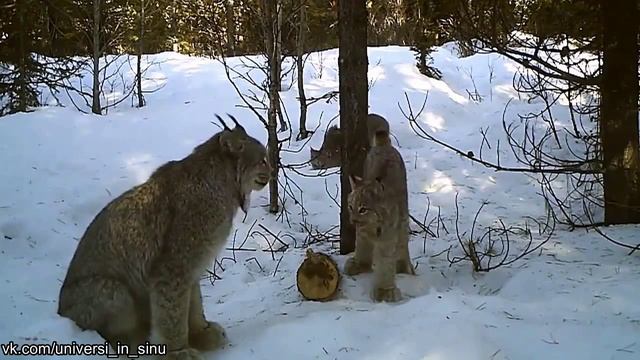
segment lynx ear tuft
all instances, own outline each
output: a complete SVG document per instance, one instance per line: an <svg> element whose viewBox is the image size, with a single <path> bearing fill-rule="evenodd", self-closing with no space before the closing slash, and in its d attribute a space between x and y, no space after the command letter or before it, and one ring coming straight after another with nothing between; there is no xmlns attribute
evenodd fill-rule
<svg viewBox="0 0 640 360"><path fill-rule="evenodd" d="M246 134L246 130L244 128L238 121L235 117L227 113L227 116L234 122L235 126L234 131L238 131L243 133Z"/></svg>
<svg viewBox="0 0 640 360"><path fill-rule="evenodd" d="M357 187L361 184L362 180L362 178L354 175L350 175L349 178L350 185L352 189L356 188Z"/></svg>
<svg viewBox="0 0 640 360"><path fill-rule="evenodd" d="M222 125L224 131L225 130L231 130L227 124L224 121L218 114L215 114L215 116L218 120L221 125Z"/></svg>

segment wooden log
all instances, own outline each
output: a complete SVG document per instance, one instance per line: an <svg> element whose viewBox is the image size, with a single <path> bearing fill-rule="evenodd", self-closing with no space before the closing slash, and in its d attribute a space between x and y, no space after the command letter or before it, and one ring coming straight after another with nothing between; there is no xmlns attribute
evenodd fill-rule
<svg viewBox="0 0 640 360"><path fill-rule="evenodd" d="M338 290L341 278L338 267L334 260L328 255L319 252L317 253L309 248L306 252L306 256L297 271L297 286L298 290L305 299L315 301L328 301L334 299Z"/></svg>

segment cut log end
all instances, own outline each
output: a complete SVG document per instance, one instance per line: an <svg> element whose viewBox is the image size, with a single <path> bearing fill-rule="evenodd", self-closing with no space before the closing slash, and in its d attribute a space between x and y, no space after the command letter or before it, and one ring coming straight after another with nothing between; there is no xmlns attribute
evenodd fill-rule
<svg viewBox="0 0 640 360"><path fill-rule="evenodd" d="M337 265L333 259L328 255L314 252L307 248L306 257L298 269L297 274L297 288L304 298L308 300L319 301L328 301L335 298L340 282L340 273Z"/></svg>

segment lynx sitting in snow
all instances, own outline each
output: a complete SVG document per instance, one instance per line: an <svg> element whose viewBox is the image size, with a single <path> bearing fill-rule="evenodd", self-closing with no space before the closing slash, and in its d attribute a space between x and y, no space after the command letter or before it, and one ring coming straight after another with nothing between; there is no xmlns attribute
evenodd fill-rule
<svg viewBox="0 0 640 360"><path fill-rule="evenodd" d="M415 275L415 269L411 263L408 246L409 236L409 218L406 170L401 154L391 145L388 131L380 130L375 134L373 146L370 150L365 161L363 178L350 177L352 190L348 198L350 217L356 228L356 246L354 256L347 260L344 271L350 276L373 270L375 277L372 298L376 301L395 302L401 300L402 296L395 282L395 273L403 273Z"/></svg>
<svg viewBox="0 0 640 360"><path fill-rule="evenodd" d="M60 292L58 314L73 320L82 330L95 330L115 347L116 342L129 345L130 351L146 341L166 344L168 353L163 359L182 360L204 359L199 351L214 350L226 342L225 332L219 324L205 318L199 282L200 277L226 243L236 211L241 207L246 213L250 193L264 188L270 179L270 172L266 159L266 149L259 141L249 136L233 117L236 127L232 130L218 117L225 129L194 149L190 155L179 161L171 161L158 168L147 181L124 193L103 208L92 221L79 243L70 264Z"/></svg>

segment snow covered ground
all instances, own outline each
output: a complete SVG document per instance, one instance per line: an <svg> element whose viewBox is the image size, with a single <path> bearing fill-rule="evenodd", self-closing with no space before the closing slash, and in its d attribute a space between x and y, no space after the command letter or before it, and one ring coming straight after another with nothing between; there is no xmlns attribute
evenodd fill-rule
<svg viewBox="0 0 640 360"><path fill-rule="evenodd" d="M543 103L520 98L511 85L516 65L496 55L478 55L460 59L449 44L434 53L435 65L444 73L442 82L418 74L411 51L400 46L369 49L370 111L387 117L407 165L412 215L423 220L429 202L429 220L440 211L449 233L441 230L437 238L416 235L411 242L411 254L417 267L417 277L399 275L399 285L407 300L396 304L374 304L368 296L372 275L343 278L339 299L325 303L304 302L295 287L295 273L303 258L307 235L300 223L307 222L320 232L337 231L339 210L328 194L338 195L338 174L310 178L287 171L303 192L291 185L291 191L303 201L306 214L290 198L285 204L289 217L267 214L267 190L253 196L251 210L243 223L241 212L236 220L237 234L228 245L257 251L226 251L219 260L224 270L216 266L217 279L202 279L206 314L227 329L231 345L206 355L212 359L423 359L427 360L528 359L632 360L640 358L640 259L589 231L558 229L546 245L524 259L485 274L473 274L469 261L450 265L442 251L452 246L452 255L462 254L455 233L455 196L459 194L461 232L467 231L481 202L489 201L479 218L480 225L489 225L499 217L509 225L523 225L528 217L544 219L545 209L535 181L521 174L495 173L415 135L397 104L406 109L404 92L417 109L428 91L427 105L419 120L431 134L462 149L477 152L481 142L479 130L490 125L489 138L505 144L500 122L505 105L512 98L507 117L543 108ZM138 110L125 101L104 116L85 115L70 106L41 108L30 114L17 114L0 119L0 282L0 342L5 343L99 343L103 340L94 332L84 332L56 314L58 291L79 238L93 217L107 202L134 185L144 181L155 168L166 161L185 157L192 148L219 130L211 122L214 114L233 113L253 135L266 143L266 132L248 109L236 107L241 103L217 61L164 52L148 59L159 63L148 70L145 87L159 90L147 96L148 106ZM299 164L308 160L309 146L319 147L329 119L338 114L338 102L312 104L309 110L309 129L320 127L309 142L285 142L283 164ZM337 49L312 55L306 69L307 97L318 96L338 88ZM283 100L295 126L298 112L296 87L289 78L283 86ZM638 227L630 226L604 230L619 240L636 243ZM339 255L335 241L313 243L315 249L331 253L341 268L347 257ZM286 252L259 251L282 246L261 225L290 245ZM470 99L466 90L473 91L474 83L483 99L480 103ZM509 160L509 148L502 146L503 161ZM515 236L513 246L521 247L524 240ZM311 175L317 173L306 166L299 171Z"/></svg>

